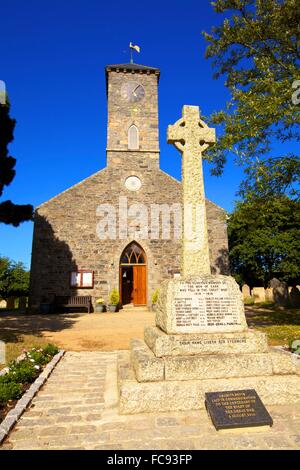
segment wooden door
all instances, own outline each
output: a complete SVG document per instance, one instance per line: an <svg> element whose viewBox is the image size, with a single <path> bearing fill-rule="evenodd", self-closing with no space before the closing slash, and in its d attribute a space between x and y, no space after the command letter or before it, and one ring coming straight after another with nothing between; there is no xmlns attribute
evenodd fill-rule
<svg viewBox="0 0 300 470"><path fill-rule="evenodd" d="M133 268L133 303L136 305L143 305L147 304L147 299L146 276L146 266L144 265L134 265Z"/></svg>

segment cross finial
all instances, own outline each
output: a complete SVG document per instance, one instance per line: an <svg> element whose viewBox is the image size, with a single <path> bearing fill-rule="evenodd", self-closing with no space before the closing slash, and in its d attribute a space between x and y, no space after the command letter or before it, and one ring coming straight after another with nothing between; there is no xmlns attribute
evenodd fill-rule
<svg viewBox="0 0 300 470"><path fill-rule="evenodd" d="M194 153L203 153L209 146L211 144L215 143L216 139L215 128L209 128L205 122L200 117L200 111L198 106L192 106L184 105L182 112L182 118L177 121L174 125L169 125L167 132L167 142L173 144L177 149L183 153L186 150L191 151Z"/></svg>

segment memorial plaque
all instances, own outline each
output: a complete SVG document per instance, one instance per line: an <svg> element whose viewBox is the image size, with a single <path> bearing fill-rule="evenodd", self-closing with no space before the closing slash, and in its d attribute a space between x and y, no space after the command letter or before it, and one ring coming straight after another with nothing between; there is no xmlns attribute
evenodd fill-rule
<svg viewBox="0 0 300 470"><path fill-rule="evenodd" d="M250 389L246 390L228 391L205 393L205 405L214 425L216 430L258 426L273 425L273 421L258 395L254 389Z"/></svg>
<svg viewBox="0 0 300 470"><path fill-rule="evenodd" d="M167 333L195 333L230 332L243 331L247 328L241 294L240 290L234 279L228 276L215 275L217 276L203 276L198 278L182 279L174 279L163 285L160 290L160 295L161 299L157 307L156 324Z"/></svg>

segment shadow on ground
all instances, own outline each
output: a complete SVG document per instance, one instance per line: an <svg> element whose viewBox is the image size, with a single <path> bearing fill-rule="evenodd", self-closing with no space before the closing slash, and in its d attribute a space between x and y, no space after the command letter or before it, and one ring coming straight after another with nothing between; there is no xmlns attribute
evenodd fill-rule
<svg viewBox="0 0 300 470"><path fill-rule="evenodd" d="M1 313L0 318L0 340L7 342L18 342L22 340L22 336L30 334L39 337L43 336L42 331L59 332L67 329L72 328L77 318L83 314L76 313L43 315L36 314L34 315L10 313Z"/></svg>

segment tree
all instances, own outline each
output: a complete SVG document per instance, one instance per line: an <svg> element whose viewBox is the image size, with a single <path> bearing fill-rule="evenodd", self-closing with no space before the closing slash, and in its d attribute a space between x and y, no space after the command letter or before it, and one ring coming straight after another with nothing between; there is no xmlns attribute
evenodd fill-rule
<svg viewBox="0 0 300 470"><path fill-rule="evenodd" d="M16 163L16 159L8 154L8 144L13 141L13 134L16 122L15 120L10 118L9 113L9 104L0 104L0 197L2 196L4 187L9 185L14 178L16 173L14 168ZM32 220L33 214L33 209L32 205L17 205L8 200L0 203L0 222L17 226L24 221Z"/></svg>
<svg viewBox="0 0 300 470"><path fill-rule="evenodd" d="M251 287L259 285L267 286L269 280L274 277L287 282L291 285L299 283L300 277L300 202L284 196L277 196L267 200L257 200L250 202L238 203L234 211L229 218L228 229L230 261L232 274L240 284L246 283Z"/></svg>
<svg viewBox="0 0 300 470"><path fill-rule="evenodd" d="M230 93L230 99L225 109L212 114L209 122L220 126L221 135L218 139L218 143L207 153L207 157L215 164L212 173L218 175L222 173L224 166L229 155L235 154L236 161L244 166L247 180L241 184L239 193L243 198L260 197L267 197L278 194L286 194L296 198L299 194L300 159L298 155L290 152L280 156L272 155L272 144L276 141L282 143L299 142L300 138L299 128L300 118L300 85L299 74L300 52L300 5L298 0L216 0L212 5L217 13L228 15L220 26L213 27L210 33L203 33L209 44L206 50L206 57L213 59L214 74L215 78L225 75L225 84Z"/></svg>
<svg viewBox="0 0 300 470"><path fill-rule="evenodd" d="M29 287L29 281L30 273L26 270L24 265L20 262L15 262L6 257L0 257L0 298L6 300L10 297L19 297L28 295Z"/></svg>

